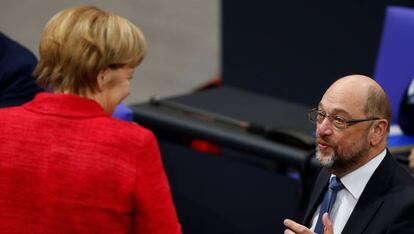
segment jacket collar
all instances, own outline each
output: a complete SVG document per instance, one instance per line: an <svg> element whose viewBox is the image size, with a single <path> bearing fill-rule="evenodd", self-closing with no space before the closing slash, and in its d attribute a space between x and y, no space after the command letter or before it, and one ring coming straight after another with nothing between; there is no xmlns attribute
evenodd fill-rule
<svg viewBox="0 0 414 234"><path fill-rule="evenodd" d="M310 227L312 217L316 210L318 206L321 202L326 189L327 189L328 184L331 173L324 167L322 167L315 184L310 201L309 202L308 208L304 217L303 221L304 225Z"/></svg>
<svg viewBox="0 0 414 234"><path fill-rule="evenodd" d="M363 192L345 226L342 233L362 233L378 210L381 206L383 202L383 196L384 192L388 190L396 170L397 164L388 150L387 149L387 154L376 170L367 184Z"/></svg>
<svg viewBox="0 0 414 234"><path fill-rule="evenodd" d="M42 92L43 93L38 93L32 101L28 103L23 105L23 108L34 112L52 115L76 118L103 117L108 115L103 109L96 101L82 97L74 95L66 94L57 94Z"/></svg>
<svg viewBox="0 0 414 234"><path fill-rule="evenodd" d="M390 182L395 171L396 163L393 159L389 151L387 149L386 155L380 164L376 169L372 175L365 188L344 228L342 233L360 233L366 226L369 222L369 220L382 203L382 199L380 195L387 189ZM331 174L326 168L322 168L317 180L313 193L309 202L309 206L304 217L303 222L305 225L309 226L314 213L318 206L322 200L328 185ZM358 222L358 226L354 224ZM355 230L359 228L360 230Z"/></svg>

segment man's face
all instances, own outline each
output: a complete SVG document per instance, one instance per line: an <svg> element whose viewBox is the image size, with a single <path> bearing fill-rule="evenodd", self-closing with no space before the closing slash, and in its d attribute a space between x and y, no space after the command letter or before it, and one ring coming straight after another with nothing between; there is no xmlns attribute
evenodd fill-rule
<svg viewBox="0 0 414 234"><path fill-rule="evenodd" d="M335 171L347 172L364 160L371 148L369 138L369 134L370 122L362 122L357 124L351 125L346 128L342 129L337 128L332 122L332 118L326 117L321 123L316 124L317 150L317 157L321 164ZM335 89L328 89L318 106L318 110L325 112L329 116L339 116L347 120L358 118L364 118L368 117L363 112L363 108L364 104L362 100L357 98L352 92L342 92Z"/></svg>

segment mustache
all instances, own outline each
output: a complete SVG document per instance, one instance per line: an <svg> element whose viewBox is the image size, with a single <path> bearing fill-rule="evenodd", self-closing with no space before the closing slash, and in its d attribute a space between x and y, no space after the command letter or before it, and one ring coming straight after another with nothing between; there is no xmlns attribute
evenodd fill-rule
<svg viewBox="0 0 414 234"><path fill-rule="evenodd" d="M331 144L333 143L320 137L316 137L316 142L317 144L321 144L329 146L333 145Z"/></svg>

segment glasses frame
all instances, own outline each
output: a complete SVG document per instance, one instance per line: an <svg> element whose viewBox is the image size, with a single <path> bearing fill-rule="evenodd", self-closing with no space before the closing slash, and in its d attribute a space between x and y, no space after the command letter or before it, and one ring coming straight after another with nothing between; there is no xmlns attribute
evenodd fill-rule
<svg viewBox="0 0 414 234"><path fill-rule="evenodd" d="M332 125L336 127L338 129L345 129L348 127L357 123L382 119L383 118L375 117L371 117L359 119L352 119L348 120L341 116L327 114L326 112L318 110L318 108L312 108L308 113L308 117L311 123L318 124L323 123L322 122L325 118L329 118ZM345 125L342 127L335 124L335 120L339 120L338 119L344 122ZM320 123L318 121L318 115L324 116ZM315 119L313 120L311 116L313 116L311 115L315 114Z"/></svg>

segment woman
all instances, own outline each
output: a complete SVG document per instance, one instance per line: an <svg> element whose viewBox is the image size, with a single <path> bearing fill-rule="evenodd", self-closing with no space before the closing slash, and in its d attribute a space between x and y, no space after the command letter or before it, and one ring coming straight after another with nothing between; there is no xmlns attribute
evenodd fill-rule
<svg viewBox="0 0 414 234"><path fill-rule="evenodd" d="M134 69L141 61L146 51L146 42L140 30L129 21L117 15L89 6L83 6L63 10L58 13L48 22L41 36L40 49L40 61L34 73L40 86L54 89L53 93L39 93L34 100L20 107L5 108L0 110L0 228L2 233L181 233L181 231L160 157L156 140L151 132L138 125L116 120L110 117L114 109L129 93L129 81L133 75Z"/></svg>

